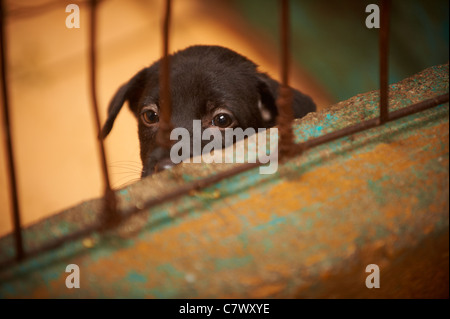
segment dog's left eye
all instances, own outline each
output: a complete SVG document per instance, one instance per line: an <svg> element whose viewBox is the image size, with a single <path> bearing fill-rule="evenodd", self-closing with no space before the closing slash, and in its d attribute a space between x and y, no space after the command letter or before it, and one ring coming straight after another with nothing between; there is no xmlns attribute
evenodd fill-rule
<svg viewBox="0 0 450 319"><path fill-rule="evenodd" d="M233 120L229 114L223 113L222 113L215 115L212 121L212 125L221 128L226 128L230 126L233 122Z"/></svg>
<svg viewBox="0 0 450 319"><path fill-rule="evenodd" d="M144 124L149 125L155 124L155 123L159 122L159 116L156 112L151 110L148 110L143 113L142 114L141 116L144 123Z"/></svg>

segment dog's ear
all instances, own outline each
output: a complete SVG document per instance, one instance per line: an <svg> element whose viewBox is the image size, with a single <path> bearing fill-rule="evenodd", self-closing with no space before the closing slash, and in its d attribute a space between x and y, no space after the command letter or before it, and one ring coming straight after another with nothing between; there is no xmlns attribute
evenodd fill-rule
<svg viewBox="0 0 450 319"><path fill-rule="evenodd" d="M277 81L274 80L264 73L259 73L258 89L261 99L261 114L266 123L270 126L276 125L276 118L278 114L276 103L278 96L280 85ZM293 102L292 106L295 118L301 118L310 112L316 112L316 106L312 99L308 96L293 88ZM265 121L267 117L268 121Z"/></svg>
<svg viewBox="0 0 450 319"><path fill-rule="evenodd" d="M258 74L257 88L259 95L260 99L258 102L258 107L262 118L267 127L271 127L276 124L276 120L278 113L276 102L279 85L276 81L272 79L267 75L263 73Z"/></svg>
<svg viewBox="0 0 450 319"><path fill-rule="evenodd" d="M128 101L130 109L133 113L137 113L137 105L145 87L145 82L148 69L144 69L139 72L131 79L126 83L120 87L112 99L109 105L108 110L108 116L106 121L102 129L101 136L102 139L106 138L113 126L115 120L125 101Z"/></svg>

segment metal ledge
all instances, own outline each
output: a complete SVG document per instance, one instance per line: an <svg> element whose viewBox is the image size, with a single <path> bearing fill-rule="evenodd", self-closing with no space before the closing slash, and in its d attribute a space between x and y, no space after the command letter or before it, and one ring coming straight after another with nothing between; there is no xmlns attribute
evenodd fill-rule
<svg viewBox="0 0 450 319"><path fill-rule="evenodd" d="M121 210L141 210L115 229L100 232L95 229L100 219L101 199L95 199L46 219L24 230L25 251L32 257L18 264L11 262L14 256L13 239L11 235L0 239L0 297L79 298L118 298L122 297L149 298L334 298L373 298L448 297L449 163L448 142L449 138L448 107L448 103L363 132L315 147L279 166L278 173L271 175L261 175L254 169L219 182L205 189L149 209L142 209L142 203L158 198L190 182L242 164L183 164L170 171L147 178L116 192ZM301 142L378 116L378 93L374 91L356 96L323 112L311 114L295 123L296 142ZM426 99L448 92L448 64L430 68L410 78L390 86L390 110L397 110ZM77 264L81 271L81 289L68 289L65 285L67 264ZM378 264L381 274L381 288L368 289L365 285L367 264ZM74 240L61 244L60 236L72 236ZM39 248L47 245L54 246L47 252Z"/></svg>

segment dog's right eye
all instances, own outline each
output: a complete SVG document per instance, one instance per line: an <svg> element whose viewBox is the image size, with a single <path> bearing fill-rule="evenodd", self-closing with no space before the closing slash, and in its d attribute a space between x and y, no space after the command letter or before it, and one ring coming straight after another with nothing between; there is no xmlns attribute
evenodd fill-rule
<svg viewBox="0 0 450 319"><path fill-rule="evenodd" d="M229 114L223 113L218 113L213 119L211 124L220 128L226 128L230 126L233 122L233 120Z"/></svg>
<svg viewBox="0 0 450 319"><path fill-rule="evenodd" d="M149 126L159 122L159 116L155 111L151 110L146 110L148 111L143 112L141 116L142 119L145 125Z"/></svg>

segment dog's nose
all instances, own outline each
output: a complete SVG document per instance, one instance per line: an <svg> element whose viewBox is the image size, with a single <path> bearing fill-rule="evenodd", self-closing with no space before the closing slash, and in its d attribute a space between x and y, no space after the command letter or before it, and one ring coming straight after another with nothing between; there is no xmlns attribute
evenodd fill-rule
<svg viewBox="0 0 450 319"><path fill-rule="evenodd" d="M159 160L155 166L155 170L156 172L160 172L164 170L172 168L172 167L176 165L172 162L170 158L166 158L166 159Z"/></svg>

